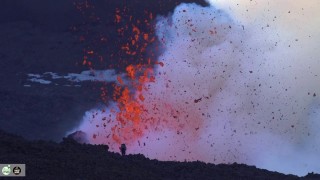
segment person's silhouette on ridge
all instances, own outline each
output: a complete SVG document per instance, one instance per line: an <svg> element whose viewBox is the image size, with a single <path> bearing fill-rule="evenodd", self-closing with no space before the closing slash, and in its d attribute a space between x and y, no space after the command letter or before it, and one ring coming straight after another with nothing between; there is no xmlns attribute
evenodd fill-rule
<svg viewBox="0 0 320 180"><path fill-rule="evenodd" d="M125 144L121 144L121 146L119 148L121 152L122 156L126 155L126 145Z"/></svg>

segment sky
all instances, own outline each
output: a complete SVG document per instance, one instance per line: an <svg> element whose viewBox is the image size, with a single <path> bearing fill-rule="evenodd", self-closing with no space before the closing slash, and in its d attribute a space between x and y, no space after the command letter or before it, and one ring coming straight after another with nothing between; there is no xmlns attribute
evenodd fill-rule
<svg viewBox="0 0 320 180"><path fill-rule="evenodd" d="M202 7L195 4L179 4L171 15L156 17L156 32L158 40L162 43L163 53L157 58L162 65L155 65L153 69L155 80L144 82L140 90L135 89L136 80L124 77L124 83L119 82L133 94L133 99L138 99L143 95L138 104L142 107L138 120L125 123L117 121L117 115L121 108L118 101L112 102L106 107L99 106L85 112L81 124L70 131L81 130L88 133L90 143L104 143L109 145L113 151L118 151L118 145L112 137L113 129L122 129L117 135L123 135L122 141L127 143L129 153L142 153L148 157L163 160L193 161L197 160L214 163L243 163L270 170L303 176L312 171L320 174L320 165L317 160L320 152L319 127L320 129L320 69L319 50L320 35L318 31L320 24L320 2L315 0L303 1L294 0L268 1L239 0L233 1L211 0L209 7ZM106 123L100 120L106 117L111 120ZM139 128L139 133L133 132L128 131Z"/></svg>

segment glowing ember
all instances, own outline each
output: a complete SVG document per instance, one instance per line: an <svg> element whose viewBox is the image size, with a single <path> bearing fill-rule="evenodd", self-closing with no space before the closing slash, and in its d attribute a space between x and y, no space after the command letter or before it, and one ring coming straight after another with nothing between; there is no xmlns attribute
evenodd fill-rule
<svg viewBox="0 0 320 180"><path fill-rule="evenodd" d="M152 118L149 120L144 102L148 102L144 94L148 89L148 83L154 83L156 81L152 65L155 61L153 59L156 53L150 52L149 58L146 54L147 46L156 41L153 24L153 14L146 11L143 12L146 14L145 19L139 20L135 19L132 15L128 15L128 10L125 6L123 10L116 8L115 13L114 22L120 25L120 26L117 30L119 36L124 38L127 34L131 34L127 40L120 47L121 51L118 53L123 55L127 59L117 59L119 65L123 66L127 64L125 69L126 79L121 75L117 76L117 84L112 84L113 89L112 98L116 105L108 111L103 110L101 119L98 119L99 114L94 112L90 121L96 128L101 129L110 128L110 131L105 132L109 134L106 138L105 143L110 141L106 139L112 136L112 140L117 143L130 143L135 141L143 136L145 129L154 125L156 121ZM89 47L83 50L84 54L83 58L82 65L86 66L92 70L94 75L94 68L92 60L96 57L101 62L103 62L103 56L92 47ZM93 6L88 3L76 3L75 6L84 16L88 16ZM109 103L108 92L106 86L101 87L101 100L107 104ZM105 136L100 133L93 133L91 137L95 140ZM107 38L98 36L97 41L103 42L107 41ZM82 42L86 40L85 35L80 35L80 41ZM135 62L130 62L130 59L135 59ZM163 63L155 63L163 66ZM126 25L122 24L126 21ZM110 56L113 57L114 53Z"/></svg>
<svg viewBox="0 0 320 180"><path fill-rule="evenodd" d="M115 116L119 124L112 128L113 140L118 143L124 142L129 143L140 138L143 134L143 126L142 117L145 110L144 106L142 103L145 99L142 93L142 89L146 89L145 84L146 83L155 81L152 75L153 72L151 68L144 68L141 66L135 66L131 65L126 68L127 70L127 74L131 81L127 87L115 86L114 99L117 103L119 111L113 111L117 114ZM122 80L119 76L118 80L120 85L124 85Z"/></svg>

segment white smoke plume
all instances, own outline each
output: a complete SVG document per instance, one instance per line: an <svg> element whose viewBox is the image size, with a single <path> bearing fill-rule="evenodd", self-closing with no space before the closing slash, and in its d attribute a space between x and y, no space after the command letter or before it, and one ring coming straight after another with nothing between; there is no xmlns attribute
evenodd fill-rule
<svg viewBox="0 0 320 180"><path fill-rule="evenodd" d="M320 24L320 2L311 0L307 2L286 0L280 1L212 1L210 7L201 7L195 4L182 4L176 7L174 13L165 17L158 17L157 28L158 39L163 43L165 50L158 60L163 62L165 66L156 68L156 83L147 84L148 89L144 93L145 100L143 103L149 112L141 118L154 118L160 120L160 130L149 128L139 142L132 145L128 148L129 153L143 153L149 157L164 160L198 160L214 163L244 163L271 170L299 175L304 175L308 172L320 172L319 156L320 152L319 127L320 129L320 66L319 51L320 35L318 31ZM106 111L101 109L88 112L84 117L83 123L78 129L87 132L91 135L106 132L97 129L95 124L90 124L93 115L102 117ZM90 140L95 143L105 142L96 138ZM113 125L114 121L109 124L107 128ZM164 120L169 122L163 124Z"/></svg>

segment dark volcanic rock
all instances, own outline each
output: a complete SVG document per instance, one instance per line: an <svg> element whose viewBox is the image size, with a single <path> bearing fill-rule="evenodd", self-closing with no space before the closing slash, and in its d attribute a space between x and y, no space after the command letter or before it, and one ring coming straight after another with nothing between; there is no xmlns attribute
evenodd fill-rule
<svg viewBox="0 0 320 180"><path fill-rule="evenodd" d="M87 134L85 132L81 131L77 131L75 132L74 132L68 135L67 138L63 139L66 140L70 139L75 141L80 144L89 143L87 136Z"/></svg>
<svg viewBox="0 0 320 180"><path fill-rule="evenodd" d="M104 145L97 145L79 144L74 141L64 141L59 144L54 142L38 141L27 141L20 137L8 134L0 130L0 162L13 163L25 163L27 168L27 175L26 179L204 179L279 179L283 180L290 179L300 179L296 176L290 175L285 175L280 173L259 169L253 166L249 166L242 164L232 164L228 165L224 164L217 165L200 162L166 162L155 160L151 160L140 154L123 156L117 153L108 152L108 146ZM304 178L309 179L315 179L319 178L319 174L309 174Z"/></svg>

